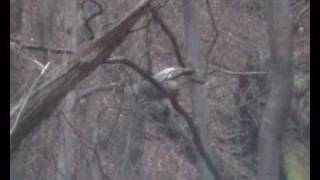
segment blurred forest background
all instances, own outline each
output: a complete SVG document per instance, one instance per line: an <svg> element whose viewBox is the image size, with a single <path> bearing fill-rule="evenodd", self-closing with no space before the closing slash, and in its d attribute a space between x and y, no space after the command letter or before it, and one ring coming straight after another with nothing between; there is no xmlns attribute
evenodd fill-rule
<svg viewBox="0 0 320 180"><path fill-rule="evenodd" d="M13 145L18 142L17 148L11 151L10 180L34 180L38 179L61 180L111 179L116 180L196 180L223 179L246 180L263 179L309 180L310 139L310 0L266 0L153 0L134 21L124 22L124 26L117 26L131 11L140 6L141 0L10 0L10 137ZM158 80L161 75L169 73L168 68L174 72L191 68L194 73L162 80ZM157 80L168 92L163 95L149 83L149 79ZM100 57L116 63L89 63L91 57ZM106 35L111 39L106 44L96 40ZM139 73L130 63L134 63L143 73ZM62 83L52 88L50 82ZM278 109L282 112L272 112Z"/></svg>

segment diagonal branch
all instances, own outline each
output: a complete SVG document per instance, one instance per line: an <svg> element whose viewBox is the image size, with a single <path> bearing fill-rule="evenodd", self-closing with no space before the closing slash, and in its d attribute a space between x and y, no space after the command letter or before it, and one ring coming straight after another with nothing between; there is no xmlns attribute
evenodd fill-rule
<svg viewBox="0 0 320 180"><path fill-rule="evenodd" d="M173 95L164 88L164 86L146 72L134 63L130 61L125 58L113 58L115 59L108 60L104 63L109 64L123 64L130 67L131 68L157 88L157 89L167 97L175 110L185 119L191 131L192 135L192 140L198 151L201 157L202 157L210 171L218 178L216 179L222 179L222 176L218 169L218 166L221 166L221 159L217 157L215 158L217 159L211 159L208 152L205 149L205 147L200 136L199 130L193 119L189 114L180 104L175 95Z"/></svg>
<svg viewBox="0 0 320 180"><path fill-rule="evenodd" d="M19 110L16 118L14 122L13 123L12 128L10 130L10 137L13 130L14 132L17 126L21 115L24 109L24 108L29 100L36 85L44 74L48 67L49 67L50 63L49 61L46 66L43 68L41 72L32 84L27 94L26 95L25 99L22 102L21 107L19 107Z"/></svg>
<svg viewBox="0 0 320 180"><path fill-rule="evenodd" d="M155 19L159 24L162 29L163 30L170 40L174 49L174 52L176 56L178 62L181 67L186 67L186 66L181 53L178 44L178 42L172 31L169 29L168 25L166 25L162 18L158 15L158 13L154 11L153 14Z"/></svg>
<svg viewBox="0 0 320 180"><path fill-rule="evenodd" d="M108 84L97 85L83 90L82 90L78 96L79 96L79 99L81 99L89 96L95 93L100 91L104 91L109 90L117 86L119 84L115 82L112 83Z"/></svg>
<svg viewBox="0 0 320 180"><path fill-rule="evenodd" d="M212 30L213 34L214 34L205 53L204 56L206 65L204 69L205 77L206 79L207 77L209 72L208 71L209 63L209 59L213 49L216 44L218 40L219 34L219 32L217 28L216 22L214 18L214 14L213 14L211 5L209 1L210 0L206 0L206 4L207 12L209 16L211 22Z"/></svg>
<svg viewBox="0 0 320 180"><path fill-rule="evenodd" d="M121 20L109 31L105 32L101 37L89 43L86 47L76 54L72 60L73 64L51 80L41 86L30 96L30 101L26 106L16 127L10 135L10 155L12 159L18 150L22 141L43 123L44 119L48 118L68 93L72 89L98 67L105 58L109 57L112 52L123 42L133 26L149 9L148 8L152 0L144 0L139 4Z"/></svg>
<svg viewBox="0 0 320 180"><path fill-rule="evenodd" d="M214 15L212 11L211 5L209 1L210 0L206 0L206 6L207 10L211 23L212 29L214 32L214 36L213 36L211 41L205 54L206 61L208 61L210 57L211 52L213 48L216 43L219 36L219 32L217 28L215 18L214 20Z"/></svg>
<svg viewBox="0 0 320 180"><path fill-rule="evenodd" d="M308 11L309 9L310 11L310 4L307 4L307 5L302 8L302 9L295 18L295 21L294 19L295 26L299 26L297 25L299 24L301 20Z"/></svg>

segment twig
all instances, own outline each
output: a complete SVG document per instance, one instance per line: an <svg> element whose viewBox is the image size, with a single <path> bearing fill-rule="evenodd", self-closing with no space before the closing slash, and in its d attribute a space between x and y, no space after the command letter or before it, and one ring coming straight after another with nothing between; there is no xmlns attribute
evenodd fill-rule
<svg viewBox="0 0 320 180"><path fill-rule="evenodd" d="M206 0L206 5L208 14L211 22L212 30L213 32L214 30L214 35L211 40L207 49L204 55L205 59L205 61L206 65L204 70L205 74L205 79L207 78L208 74L209 60L212 50L217 42L219 36L219 32L217 28L215 19L214 18L214 13L213 15L211 5L209 1L210 0Z"/></svg>
<svg viewBox="0 0 320 180"><path fill-rule="evenodd" d="M134 27L131 31L130 29L130 33L137 32L141 30L146 29L149 25L151 21L151 19L150 19L146 22L147 23L139 27L135 28Z"/></svg>
<svg viewBox="0 0 320 180"><path fill-rule="evenodd" d="M111 179L108 175L103 172L103 169L101 165L102 165L100 156L99 156L97 148L97 144L94 145L94 147L92 147L83 140L84 138L81 137L81 133L78 132L78 131L69 120L66 115L64 111L60 108L59 109L60 111L64 118L64 119L67 123L67 124L72 130L71 132L77 137L82 145L83 145L92 152L94 157L97 159L99 167L99 171L100 170L103 177L108 180L112 180Z"/></svg>
<svg viewBox="0 0 320 180"><path fill-rule="evenodd" d="M297 27L300 22L302 18L308 11L309 9L310 11L310 4L308 4L304 7L303 7L301 11L299 12L294 21L294 22Z"/></svg>
<svg viewBox="0 0 320 180"><path fill-rule="evenodd" d="M294 18L293 25L294 26L291 32L294 35L295 35L298 32L299 28L299 24L300 22L304 16L308 11L309 9L310 11L310 4L307 4L307 5L303 7L301 11L299 11L298 15ZM293 37L291 41L293 42L291 42L292 44L295 39L295 36L294 36Z"/></svg>
<svg viewBox="0 0 320 180"><path fill-rule="evenodd" d="M145 24L141 26L133 29L129 31L131 32L130 33L136 32L146 29L148 26L148 24Z"/></svg>
<svg viewBox="0 0 320 180"><path fill-rule="evenodd" d="M10 130L10 135L11 137L12 133L15 129L18 123L20 117L24 109L24 108L28 101L35 87L35 86L43 75L47 69L50 65L50 62L48 62L43 69L42 69L40 74L33 83L30 88L25 99L22 103L18 113L17 116L17 117L11 129Z"/></svg>
<svg viewBox="0 0 320 180"><path fill-rule="evenodd" d="M123 98L123 94L122 92L122 97L120 99L119 106L117 110L115 121L112 125L110 129L111 129L109 133L108 134L107 138L104 140L105 144L108 144L114 132L116 125L120 122L120 118L122 110L123 103L122 102Z"/></svg>
<svg viewBox="0 0 320 180"><path fill-rule="evenodd" d="M88 88L81 91L81 92L78 96L79 99L84 98L96 92L101 91L109 90L109 89L114 87L118 85L118 83L114 82L113 83L100 85L95 86L91 87Z"/></svg>
<svg viewBox="0 0 320 180"><path fill-rule="evenodd" d="M211 8L212 10L209 0L206 0L206 5L208 14L211 22L212 28L213 32L214 30L214 35L205 54L205 58L206 58L208 62L208 60L210 56L212 49L216 43L219 36L219 32L217 28L215 19L214 18L214 13L213 15Z"/></svg>
<svg viewBox="0 0 320 180"><path fill-rule="evenodd" d="M145 42L146 50L147 68L147 72L150 74L152 74L153 68L153 64L151 56L151 52L150 51L152 43L152 35L151 37L152 26L151 21L152 23L152 18L151 16L147 29L145 33L145 39L146 37Z"/></svg>
<svg viewBox="0 0 320 180"><path fill-rule="evenodd" d="M89 39L92 40L95 38L94 32L91 27L90 24L90 23L93 19L99 15L100 15L104 12L103 11L102 5L97 2L98 1L92 0L87 0L89 1L85 1L82 5L82 9L84 5L87 2L91 2L97 6L98 7L98 11L92 14L89 18L85 20L85 23L84 23L88 30L90 35Z"/></svg>
<svg viewBox="0 0 320 180"><path fill-rule="evenodd" d="M69 120L67 116L62 108L58 108L58 109L63 117L64 120L71 129L72 134L73 134L79 139L80 143L81 144L92 151L93 152L94 152L94 148L90 146L87 142L85 142L83 137L81 136L81 132L79 132L79 130L75 127L74 126Z"/></svg>
<svg viewBox="0 0 320 180"><path fill-rule="evenodd" d="M21 50L21 45L16 44L16 42L14 42L10 41L10 51L12 50L13 52L17 54L19 58L22 58L22 61L26 60L30 61L38 66L36 67L39 68L41 70L46 66L37 60L37 59L29 57L23 52ZM23 87L22 88L23 90Z"/></svg>
<svg viewBox="0 0 320 180"><path fill-rule="evenodd" d="M22 101L20 101L11 108L10 109L10 119L12 115L20 108Z"/></svg>
<svg viewBox="0 0 320 180"><path fill-rule="evenodd" d="M47 47L40 45L31 44L23 43L18 40L11 37L10 38L10 44L11 42L14 46L18 46L20 48L25 49L36 50L48 52L52 53L61 54L74 54L74 52L72 51L61 48L55 48Z"/></svg>
<svg viewBox="0 0 320 180"><path fill-rule="evenodd" d="M174 49L174 52L176 56L178 63L181 67L186 67L186 66L181 53L179 48L177 39L176 38L173 33L162 19L158 14L158 13L154 11L153 13L154 17L159 24L162 29L164 32L168 37L169 38Z"/></svg>
<svg viewBox="0 0 320 180"><path fill-rule="evenodd" d="M209 73L209 74L213 74L215 71L216 70L217 70L224 73L231 75L264 75L268 74L268 72L258 71L247 71L241 72L243 71L239 72L241 71L233 71L222 68L215 65L213 65L212 64L213 68Z"/></svg>

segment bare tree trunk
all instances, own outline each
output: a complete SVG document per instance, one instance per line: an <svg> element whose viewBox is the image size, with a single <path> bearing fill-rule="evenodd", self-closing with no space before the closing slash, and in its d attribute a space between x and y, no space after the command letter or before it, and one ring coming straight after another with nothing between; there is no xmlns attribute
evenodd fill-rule
<svg viewBox="0 0 320 180"><path fill-rule="evenodd" d="M74 121L74 112L76 97L76 93L73 89L66 97L62 110L64 114L61 114L62 118L61 119L61 126L62 132L60 137L62 142L58 153L57 166L61 173L57 173L57 180L71 180L74 173L75 173L74 169L75 165L75 150L76 144L73 130L70 126ZM70 49L75 51L79 48L78 41L77 31L79 27L75 26L79 20L77 13L78 13L77 6L77 2L73 0L69 0L64 2L65 7L64 16L65 21L64 28L72 31L68 37L67 35L66 45L65 49ZM64 56L65 60L69 57Z"/></svg>
<svg viewBox="0 0 320 180"><path fill-rule="evenodd" d="M75 153L75 144L76 146L75 138L73 133L73 129L70 127L70 123L72 123L73 117L73 112L75 105L75 101L76 95L74 91L71 91L66 98L65 103L63 107L63 111L61 115L62 116L64 116L61 120L62 127L61 140L62 141L59 152L58 161L58 167L62 174L58 173L57 174L57 180L71 180L74 173Z"/></svg>
<svg viewBox="0 0 320 180"><path fill-rule="evenodd" d="M195 1L189 0L184 0L184 18L186 49L187 58L187 62L189 66L197 71L195 78L202 80L204 79L205 69L205 62L201 55L201 46L199 24L199 13L198 13ZM196 83L192 83L190 88L192 101L192 108L193 118L196 124L198 125L201 139L204 145L207 152L209 152L210 146L209 146L207 125L209 116L208 106L205 88L203 84ZM198 172L201 180L210 180L215 179L201 157L197 164Z"/></svg>
<svg viewBox="0 0 320 180"><path fill-rule="evenodd" d="M266 2L267 7L269 40L271 55L270 59L271 71L269 78L270 88L270 94L262 120L259 133L259 148L258 177L259 180L280 180L281 148L282 133L284 129L284 124L290 112L292 89L292 72L291 49L293 26L290 12L289 11L289 0L271 0Z"/></svg>

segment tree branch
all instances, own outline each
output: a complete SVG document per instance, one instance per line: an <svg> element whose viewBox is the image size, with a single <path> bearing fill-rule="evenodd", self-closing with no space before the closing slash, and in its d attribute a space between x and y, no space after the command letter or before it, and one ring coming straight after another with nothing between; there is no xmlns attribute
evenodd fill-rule
<svg viewBox="0 0 320 180"><path fill-rule="evenodd" d="M103 12L103 8L101 4L94 0L87 0L89 1L84 1L83 5L82 3L82 8L83 8L86 2L91 2L99 9L91 15L90 16L89 18L85 20L85 23L84 23L86 27L89 32L90 36L89 39L91 40L95 39L94 31L92 29L90 25L90 22L96 17L102 14Z"/></svg>
<svg viewBox="0 0 320 180"><path fill-rule="evenodd" d="M10 137L12 133L14 130L15 132L15 130L17 126L21 115L24 109L24 108L29 100L31 95L32 94L34 89L36 85L39 81L41 77L42 77L49 66L50 64L50 62L48 62L46 66L42 69L41 73L40 73L32 84L27 94L26 95L26 96L21 105L21 107L18 107L19 109L17 116L13 124L11 129L10 130ZM11 113L10 114L11 116Z"/></svg>
<svg viewBox="0 0 320 180"><path fill-rule="evenodd" d="M119 84L114 82L113 83L107 84L98 85L82 90L78 96L79 99L84 98L94 93L99 91L103 91L108 90L117 86Z"/></svg>
<svg viewBox="0 0 320 180"><path fill-rule="evenodd" d="M60 48L56 48L46 47L41 45L29 44L23 43L18 40L11 37L10 38L10 43L11 43L15 46L17 46L22 49L26 49L42 51L54 53L59 54L74 54L74 52L66 49Z"/></svg>
<svg viewBox="0 0 320 180"><path fill-rule="evenodd" d="M176 56L178 63L181 67L186 67L186 66L181 53L178 44L178 42L172 31L169 28L158 14L158 13L154 11L153 14L156 21L157 21L164 32L168 37L169 38L174 49L174 52Z"/></svg>
<svg viewBox="0 0 320 180"><path fill-rule="evenodd" d="M217 70L224 73L231 75L246 75L244 76L251 75L267 75L268 73L269 72L259 71L235 71L229 70L219 67L215 65L211 65L213 66L213 69L207 74L212 74L216 71L214 70Z"/></svg>
<svg viewBox="0 0 320 180"><path fill-rule="evenodd" d="M10 155L12 159L20 146L21 142L37 128L46 118L50 116L63 99L68 93L72 89L98 67L103 61L106 58L124 41L130 30L143 14L147 11L152 0L143 0L130 12L109 31L105 32L101 37L91 42L84 48L80 52L76 53L72 60L73 64L66 69L63 69L63 72L48 81L36 90L30 97L30 102L26 105L25 109L22 113L19 122L16 126L15 130L10 134Z"/></svg>
<svg viewBox="0 0 320 180"><path fill-rule="evenodd" d="M208 14L211 22L212 30L214 31L214 35L205 54L206 61L208 61L209 60L212 49L216 43L219 36L219 32L217 28L215 19L214 18L214 13L213 15L211 8L212 10L209 0L206 0L206 5Z"/></svg>
<svg viewBox="0 0 320 180"><path fill-rule="evenodd" d="M309 9L310 11L310 4L307 4L307 5L303 7L301 11L299 12L294 21L294 23L297 29L299 22L300 24L300 22L302 18L308 11Z"/></svg>
<svg viewBox="0 0 320 180"><path fill-rule="evenodd" d="M175 110L185 119L191 131L192 135L192 140L200 155L203 159L210 170L217 178L218 179L222 179L221 174L218 170L217 167L219 166L218 161L216 158L214 163L212 159L211 159L207 151L205 150L204 145L200 137L199 129L198 128L193 119L183 107L182 107L177 99L177 97L171 94L156 80L146 72L138 66L125 58L113 58L115 59L108 60L107 59L106 64L123 64L130 67L131 68L157 88L157 89L167 97Z"/></svg>
<svg viewBox="0 0 320 180"><path fill-rule="evenodd" d="M209 17L211 22L212 30L214 34L204 55L206 66L204 68L205 78L207 78L208 74L209 60L211 53L214 47L217 42L219 36L219 32L217 28L215 18L214 20L214 15L212 11L211 5L209 1L210 0L206 0L206 6Z"/></svg>

